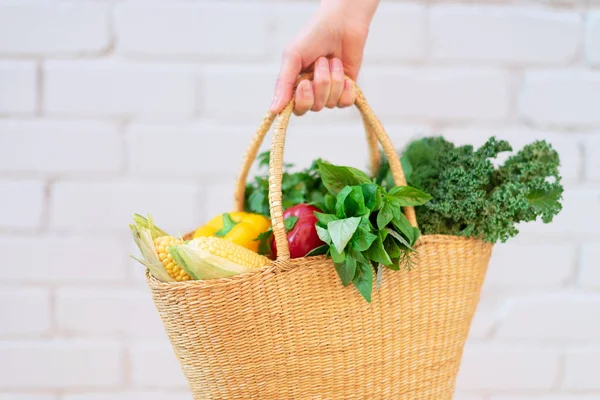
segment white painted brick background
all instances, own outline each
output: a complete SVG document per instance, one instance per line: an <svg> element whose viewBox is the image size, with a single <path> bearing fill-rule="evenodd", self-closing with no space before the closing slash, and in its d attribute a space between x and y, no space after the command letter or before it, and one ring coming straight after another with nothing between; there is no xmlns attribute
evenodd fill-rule
<svg viewBox="0 0 600 400"><path fill-rule="evenodd" d="M245 146L269 104L282 49L316 9L316 1L242 0L222 2L208 0L32 1L0 0L0 255L0 400L192 400L144 282L143 268L127 256L135 251L127 227L133 212L151 212L164 228L180 234L230 207L233 184ZM520 237L496 247L466 348L458 382L456 400L600 400L600 99L600 2L595 0L496 1L383 1L371 29L359 82L398 148L414 136L443 134L455 142L479 145L492 135L509 140L517 149L536 139L548 139L559 152L566 190L563 212L551 226L538 223L523 225ZM304 167L315 157L366 168L367 154L357 111L332 109L291 120L285 158Z"/></svg>

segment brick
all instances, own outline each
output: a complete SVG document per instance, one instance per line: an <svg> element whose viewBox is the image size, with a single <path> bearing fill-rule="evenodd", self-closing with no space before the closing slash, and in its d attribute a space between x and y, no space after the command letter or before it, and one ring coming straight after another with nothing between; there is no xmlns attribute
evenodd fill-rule
<svg viewBox="0 0 600 400"><path fill-rule="evenodd" d="M541 125L554 126L585 127L600 124L600 115L597 111L597 105L600 101L600 72L582 71L563 71L529 72L525 74L524 82L519 101L519 111L521 116L527 120Z"/></svg>
<svg viewBox="0 0 600 400"><path fill-rule="evenodd" d="M131 379L135 387L152 388L156 387L173 388L187 388L187 383L179 363L171 346L168 342L147 342L133 344L130 351L131 355Z"/></svg>
<svg viewBox="0 0 600 400"><path fill-rule="evenodd" d="M575 269L576 249L574 244L565 243L561 244L514 244L509 243L505 244L496 244L486 278L486 283L492 286L517 287L523 287L528 289L536 287L560 287L569 279Z"/></svg>
<svg viewBox="0 0 600 400"><path fill-rule="evenodd" d="M138 213L143 215L152 214L157 225L173 234L183 233L199 225L202 212L200 208L200 189L195 185L180 183L150 182L122 182L100 182L96 183L70 182L59 183L54 186L51 204L51 226L63 230L90 231L116 231L129 233L128 226L132 221L133 214Z"/></svg>
<svg viewBox="0 0 600 400"><path fill-rule="evenodd" d="M252 130L246 133L250 139L250 132L254 132L259 125L261 119L268 110L272 101L273 91L278 73L278 66L271 65L263 66L247 66L243 67L228 65L212 65L204 68L201 81L198 87L198 97L200 101L199 107L201 115L209 117L213 119L226 121L230 124L235 121L242 121L245 125L251 124ZM300 118L304 120L319 119L320 122L334 122L353 120L360 124L359 115L355 109L348 108L346 109L325 109L317 113L310 113ZM293 120L301 119L294 116Z"/></svg>
<svg viewBox="0 0 600 400"><path fill-rule="evenodd" d="M122 141L116 127L108 124L91 122L19 121L0 121L0 139L4 145L0 149L0 171L15 172L58 173L98 172L117 172L121 166L123 155L123 148Z"/></svg>
<svg viewBox="0 0 600 400"><path fill-rule="evenodd" d="M131 163L133 172L137 174L150 175L154 177L191 176L205 175L207 179L224 178L231 180L236 176L241 165L242 158L256 127L222 127L199 125L147 125L133 125L127 133L131 155ZM175 151L165 151L165 138L169 138L169 143L182 143Z"/></svg>
<svg viewBox="0 0 600 400"><path fill-rule="evenodd" d="M3 322L0 326L0 336L5 336L41 334L48 332L51 323L50 318L51 314L50 305L50 295L47 290L34 288L16 288L12 289L0 289L0 318ZM14 268L16 267L7 263L6 267Z"/></svg>
<svg viewBox="0 0 600 400"><path fill-rule="evenodd" d="M4 394L0 393L0 400L56 400L59 398L52 395L36 394L32 395L26 394L22 394L10 393Z"/></svg>
<svg viewBox="0 0 600 400"><path fill-rule="evenodd" d="M600 243L590 243L592 242L583 244L580 257L580 273L578 279L579 285L585 288L600 289L600 268L598 268L598 260L600 260Z"/></svg>
<svg viewBox="0 0 600 400"><path fill-rule="evenodd" d="M172 391L164 392L159 392L154 391L150 392L133 392L113 393L91 394L71 394L63 395L61 400L192 400L192 396L191 393L172 393Z"/></svg>
<svg viewBox="0 0 600 400"><path fill-rule="evenodd" d="M566 362L565 377L563 385L565 389L576 390L600 390L600 381L598 378L598 372L600 369L600 350L587 350L573 351L568 352L566 356Z"/></svg>
<svg viewBox="0 0 600 400"><path fill-rule="evenodd" d="M45 64L44 93L45 110L49 113L73 115L74 114L100 116L132 116L148 114L155 115L190 115L194 108L194 89L195 79L193 71L185 66L154 64L141 64L116 61L54 61Z"/></svg>
<svg viewBox="0 0 600 400"><path fill-rule="evenodd" d="M74 341L53 340L49 341L38 341L0 342L0 359L4 360L0 365L0 386L4 389L28 389L111 388L123 382L122 352L119 346L116 342L94 341Z"/></svg>
<svg viewBox="0 0 600 400"><path fill-rule="evenodd" d="M587 180L596 181L600 181L600 158L594 155L600 154L600 133L589 138L585 142L585 152L586 156L585 163L585 176Z"/></svg>
<svg viewBox="0 0 600 400"><path fill-rule="evenodd" d="M495 70L479 69L429 67L416 69L364 67L359 82L368 100L376 114L381 117L388 117L436 120L499 120L508 116L510 102L509 77L505 72Z"/></svg>
<svg viewBox="0 0 600 400"><path fill-rule="evenodd" d="M90 53L96 53L105 49L109 43L108 19L107 6L100 4L23 4L23 2L11 1L0 4L0 53L15 55L56 55Z"/></svg>
<svg viewBox="0 0 600 400"><path fill-rule="evenodd" d="M40 225L43 211L44 193L45 188L43 182L28 180L22 180L20 181L0 181L0 227L9 228L34 228Z"/></svg>
<svg viewBox="0 0 600 400"><path fill-rule="evenodd" d="M35 112L37 103L37 81L35 64L30 62L12 61L0 61L0 114L16 113L21 114L31 114Z"/></svg>
<svg viewBox="0 0 600 400"><path fill-rule="evenodd" d="M541 339L562 340L575 340L596 339L600 337L600 322L596 317L600 312L600 296L558 294L541 296L534 298L514 298L509 300L504 311L504 317L498 327L497 336L501 338L541 340Z"/></svg>
<svg viewBox="0 0 600 400"><path fill-rule="evenodd" d="M523 233L537 234L578 235L594 234L600 232L600 190L586 187L572 187L566 184L562 202L563 207L560 213L555 217L551 223L545 224L540 220L528 223L523 223L518 225L519 230Z"/></svg>
<svg viewBox="0 0 600 400"><path fill-rule="evenodd" d="M567 63L574 58L581 40L581 19L575 11L542 10L536 7L482 6L443 5L433 8L430 21L432 40L432 55L437 60L464 60L490 62L492 63L503 62L515 65Z"/></svg>
<svg viewBox="0 0 600 400"><path fill-rule="evenodd" d="M586 33L586 54L587 60L590 64L595 65L600 65L600 11L589 13L587 23L588 23Z"/></svg>
<svg viewBox="0 0 600 400"><path fill-rule="evenodd" d="M127 133L131 155L131 163L134 173L159 177L205 175L207 180L227 180L234 181L239 171L244 153L256 128L251 126L208 126L203 124L159 125L140 124L131 126ZM316 124L312 121L298 118L291 122L286 139L285 161L299 168L307 168L316 157L324 158L334 163L362 168L366 168L368 160L364 129L359 121L352 124ZM424 127L390 126L388 132L397 148L405 142L405 136L413 132L420 132ZM173 143L187 143L175 152L165 152L164 137L169 137ZM266 151L270 148L271 136L267 135L260 151ZM349 146L338 146L343 139L351 141ZM309 143L320 143L316 148ZM255 163L251 172L257 172ZM160 159L160 163L155 162Z"/></svg>
<svg viewBox="0 0 600 400"><path fill-rule="evenodd" d="M163 326L148 290L115 289L105 288L67 288L58 290L56 297L56 307L58 328L66 334L85 335L124 335L136 338L151 337L166 338Z"/></svg>
<svg viewBox="0 0 600 400"><path fill-rule="evenodd" d="M581 172L582 157L578 141L568 134L554 132L534 129L522 126L504 127L474 126L476 127L469 127L445 128L440 131L444 137L458 145L464 145L468 144L478 147L483 145L492 135L501 140L507 140L513 148L513 152L500 154L498 160L503 162L507 159L509 155L520 150L526 145L538 140L544 140L551 144L554 149L558 152L560 159L560 166L559 171L564 180L571 181L576 181L580 178Z"/></svg>
<svg viewBox="0 0 600 400"><path fill-rule="evenodd" d="M465 347L457 382L457 389L462 390L520 390L551 389L559 373L559 354L549 350L542 350L483 344L478 345L472 344Z"/></svg>
<svg viewBox="0 0 600 400"><path fill-rule="evenodd" d="M198 56L235 58L266 55L269 35L268 13L255 5L238 3L234 6L227 4L210 4L176 3L174 4L124 4L116 6L116 28L119 39L117 49L127 54L139 55Z"/></svg>
<svg viewBox="0 0 600 400"><path fill-rule="evenodd" d="M0 253L4 254L3 262L12 268L0 268L0 281L5 282L30 283L102 283L123 282L127 275L125 267L127 256L125 250L127 241L120 237L107 237L59 236L35 237L35 251L31 251L32 247L31 237L26 236L0 237Z"/></svg>

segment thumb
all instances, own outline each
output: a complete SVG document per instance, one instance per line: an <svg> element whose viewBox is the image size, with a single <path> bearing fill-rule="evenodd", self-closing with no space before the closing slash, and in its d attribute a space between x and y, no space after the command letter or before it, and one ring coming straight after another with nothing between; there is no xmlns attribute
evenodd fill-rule
<svg viewBox="0 0 600 400"><path fill-rule="evenodd" d="M302 69L302 58L297 51L291 50L284 53L280 71L276 82L273 100L270 108L271 112L276 114L282 111L286 104L291 100L295 83Z"/></svg>

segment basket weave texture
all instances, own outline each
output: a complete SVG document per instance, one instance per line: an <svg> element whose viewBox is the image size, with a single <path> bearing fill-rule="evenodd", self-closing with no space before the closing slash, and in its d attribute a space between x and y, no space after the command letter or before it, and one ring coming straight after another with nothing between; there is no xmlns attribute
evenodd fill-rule
<svg viewBox="0 0 600 400"><path fill-rule="evenodd" d="M167 283L160 282L147 273L147 280L157 309L195 399L451 399L464 346L480 294L493 246L478 240L444 235L424 235L417 243L416 267L410 271L383 271L383 285L372 293L372 303L367 303L352 286L343 287L330 259L320 256L290 260L283 220L281 201L281 173L285 133L293 105L293 99L277 118L270 160L270 203L273 228L278 250L278 259L262 269L224 279ZM396 184L406 185L396 151L357 87L356 105L363 115L373 165L378 163L377 139L386 153ZM244 160L235 195L235 209L242 209L245 179L259 147L275 116L267 114L252 141ZM416 225L414 210L410 207L403 210L412 224Z"/></svg>

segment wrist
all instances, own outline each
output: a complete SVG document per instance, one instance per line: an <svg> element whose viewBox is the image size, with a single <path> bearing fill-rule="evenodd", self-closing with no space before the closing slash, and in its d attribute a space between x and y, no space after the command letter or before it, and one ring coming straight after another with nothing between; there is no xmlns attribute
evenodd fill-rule
<svg viewBox="0 0 600 400"><path fill-rule="evenodd" d="M344 18L364 24L368 28L372 20L380 0L322 0L320 6L321 10L327 14L331 13L336 14L342 14Z"/></svg>

